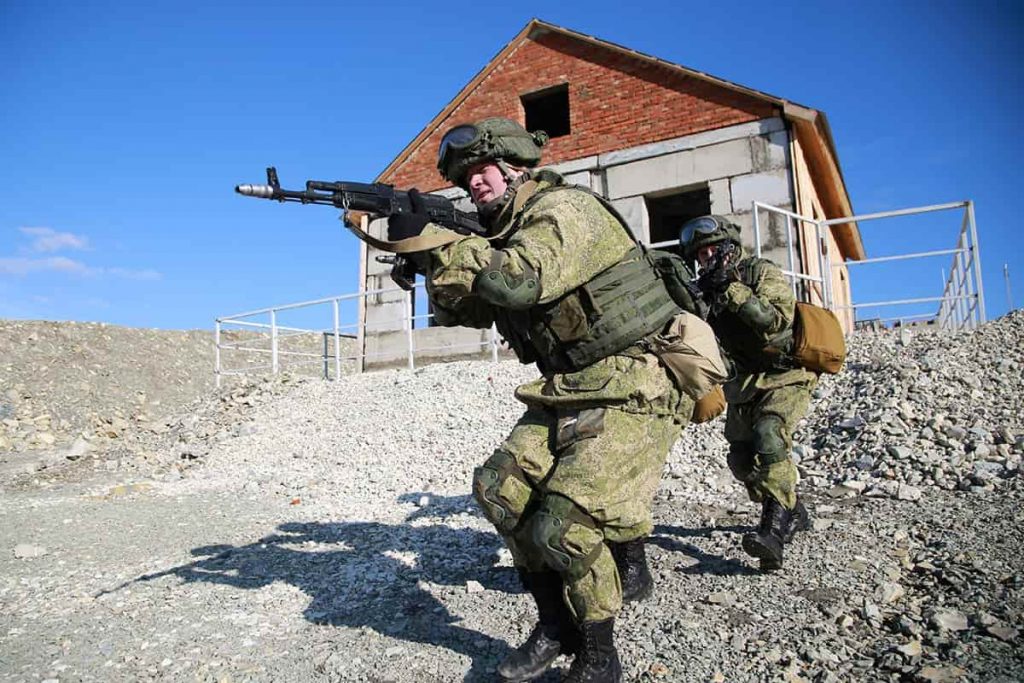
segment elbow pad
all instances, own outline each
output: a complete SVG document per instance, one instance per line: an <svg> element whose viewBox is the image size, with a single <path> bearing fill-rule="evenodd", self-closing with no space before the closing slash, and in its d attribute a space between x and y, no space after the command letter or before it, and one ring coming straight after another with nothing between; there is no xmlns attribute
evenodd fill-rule
<svg viewBox="0 0 1024 683"><path fill-rule="evenodd" d="M472 292L495 306L515 310L527 309L536 304L540 297L539 279L536 271L526 261L520 260L522 272L512 274L504 252L495 250L489 264L475 278L472 285Z"/></svg>
<svg viewBox="0 0 1024 683"><path fill-rule="evenodd" d="M748 326L758 333L763 334L770 332L777 324L779 316L778 311L773 307L765 303L755 296L750 296L736 311L736 315Z"/></svg>

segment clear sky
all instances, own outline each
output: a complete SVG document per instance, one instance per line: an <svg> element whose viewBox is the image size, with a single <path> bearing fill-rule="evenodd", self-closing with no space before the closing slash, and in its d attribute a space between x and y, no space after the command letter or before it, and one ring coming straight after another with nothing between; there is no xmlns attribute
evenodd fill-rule
<svg viewBox="0 0 1024 683"><path fill-rule="evenodd" d="M1007 311L1003 264L1009 264L1015 305L1024 305L1024 245L1019 224L1024 146L1020 129L1024 67L1024 5L1018 2L579 2L509 3L223 2L129 3L84 1L0 3L0 317L90 321L160 328L210 328L218 315L356 291L358 241L339 226L334 209L275 204L234 195L237 182L262 182L265 165L277 165L283 185L298 187L308 178L370 181L533 16L827 112L853 205L858 213L969 199L975 200L990 318ZM952 247L960 217L950 214L941 220L906 220L861 225L869 255ZM946 257L897 271L882 269L853 274L859 300L935 295Z"/></svg>

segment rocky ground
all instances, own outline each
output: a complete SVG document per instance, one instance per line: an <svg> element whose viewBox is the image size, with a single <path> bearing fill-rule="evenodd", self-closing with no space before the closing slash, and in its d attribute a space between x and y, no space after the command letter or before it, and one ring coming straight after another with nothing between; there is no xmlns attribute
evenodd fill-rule
<svg viewBox="0 0 1024 683"><path fill-rule="evenodd" d="M520 412L511 390L534 372L513 362L465 362L355 376L331 383L287 376L212 390L212 363L186 333L139 334L135 364L102 354L105 327L0 322L0 365L6 442L0 442L0 651L0 681L163 680L483 681L532 624L530 599L519 591L507 554L467 493L472 469L500 441ZM627 608L616 629L628 681L1021 681L1024 610L1022 435L1024 313L1018 313L954 337L909 330L854 336L846 372L822 380L814 407L796 437L804 489L815 527L792 544L783 572L762 576L739 546L740 535L756 521L756 511L728 474L720 421L687 430L671 454L654 508L658 526L647 547L658 586L654 599ZM54 444L25 436L39 409L47 411ZM125 419L116 437L100 433L104 414ZM154 345L167 353L167 365L152 370ZM59 339L80 338L76 355ZM71 357L75 371L57 371ZM152 419L133 419L141 406Z"/></svg>

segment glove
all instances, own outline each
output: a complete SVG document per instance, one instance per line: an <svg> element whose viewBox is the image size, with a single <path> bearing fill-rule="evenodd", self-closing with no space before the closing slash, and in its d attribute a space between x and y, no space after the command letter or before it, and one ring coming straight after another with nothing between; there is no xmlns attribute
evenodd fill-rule
<svg viewBox="0 0 1024 683"><path fill-rule="evenodd" d="M724 265L702 274L697 283L699 288L706 296L713 297L725 291L731 283L739 279L737 270L734 266L728 265Z"/></svg>
<svg viewBox="0 0 1024 683"><path fill-rule="evenodd" d="M396 241L417 236L422 232L431 219L428 214L420 192L415 188L408 190L408 195L412 209L411 213L399 213L388 217L388 226L387 237L389 241Z"/></svg>

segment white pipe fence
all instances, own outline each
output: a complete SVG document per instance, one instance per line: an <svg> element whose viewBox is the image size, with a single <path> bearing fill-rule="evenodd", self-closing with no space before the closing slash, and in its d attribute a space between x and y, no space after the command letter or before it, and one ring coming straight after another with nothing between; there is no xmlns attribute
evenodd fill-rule
<svg viewBox="0 0 1024 683"><path fill-rule="evenodd" d="M938 303L935 314L901 316L873 319L877 322L931 320L944 330L972 329L986 321L983 284L973 202L966 201L829 219L814 219L760 202L753 202L753 220L755 236L755 249L758 256L762 255L762 231L760 213L776 214L784 218L786 226L786 246L789 268L782 272L791 279L795 293L799 298L798 281L818 284L821 288L821 299L825 307L835 310L853 310L855 316L861 309L900 306L925 303ZM955 248L886 256L833 264L823 234L829 226L904 216L917 215L963 208L963 216ZM940 296L893 299L887 301L836 303L833 288L832 271L837 268L932 257L951 254L952 262L948 279L943 271L944 288ZM793 222L801 222L814 226L819 277L805 273L807 260L794 259ZM800 271L795 270L797 265L803 266Z"/></svg>
<svg viewBox="0 0 1024 683"><path fill-rule="evenodd" d="M270 307L220 317L215 320L215 383L219 388L224 377L269 371L278 375L286 365L289 369L318 364L325 379L339 379L344 373L344 364L350 363L354 372L363 371L368 361L383 364L403 364L410 369L416 368L416 355L439 351L478 349L489 354L495 362L498 358L500 338L493 325L482 342L444 344L440 346L417 345L417 332L429 328L433 314L414 315L416 292L424 286L420 284L412 291L406 292L398 287L384 288ZM342 304L381 295L400 295L402 315L396 318L377 319L362 326L358 321L342 324ZM300 327L280 325L281 313L294 312L316 316L315 308L329 305L330 327ZM230 366L225 362L227 356L239 354L246 358L264 358L263 362ZM368 340L377 340L384 349L366 353L364 346ZM299 340L301 349L289 348L289 340ZM350 350L343 350L343 340L351 340ZM239 337L234 341L228 341L229 336ZM393 341L400 338L402 344L396 345Z"/></svg>
<svg viewBox="0 0 1024 683"><path fill-rule="evenodd" d="M850 309L855 313L865 308L938 302L938 312L872 319L880 323L896 321L929 320L948 330L972 328L985 321L984 295L973 203L968 201L824 220L811 218L756 201L752 205L756 255L762 255L762 212L781 216L785 222L787 268L783 270L799 299L812 300L815 288L820 304L834 310ZM319 365L324 379L340 379L348 363L354 372L361 372L371 362L415 368L417 354L478 349L498 361L501 339L493 325L481 341L430 346L419 341L417 333L430 328L431 313L415 315L416 293L424 287L419 283L412 292L390 287L259 309L217 318L215 324L215 381L219 388L223 377L268 370L275 375L287 368ZM832 263L827 239L829 226L955 209L965 209L956 248ZM894 299L889 301L836 303L832 273L837 268L949 255L953 258L948 277L942 272L944 287L940 296ZM342 306L363 300L364 309L369 300L383 301L385 295L398 295L390 301L403 312L397 317L366 322L342 323ZM280 316L298 311L307 314L318 306L329 306L329 324L313 327L285 326L280 323ZM813 244L807 245L808 254L799 255L794 239L794 225L814 226ZM248 361L263 359L255 364L227 366L225 357L240 354ZM653 249L678 246L677 239L650 244ZM371 341L384 349L370 353L365 350ZM808 264L815 262L818 275L809 274ZM345 351L343 341L351 342Z"/></svg>

